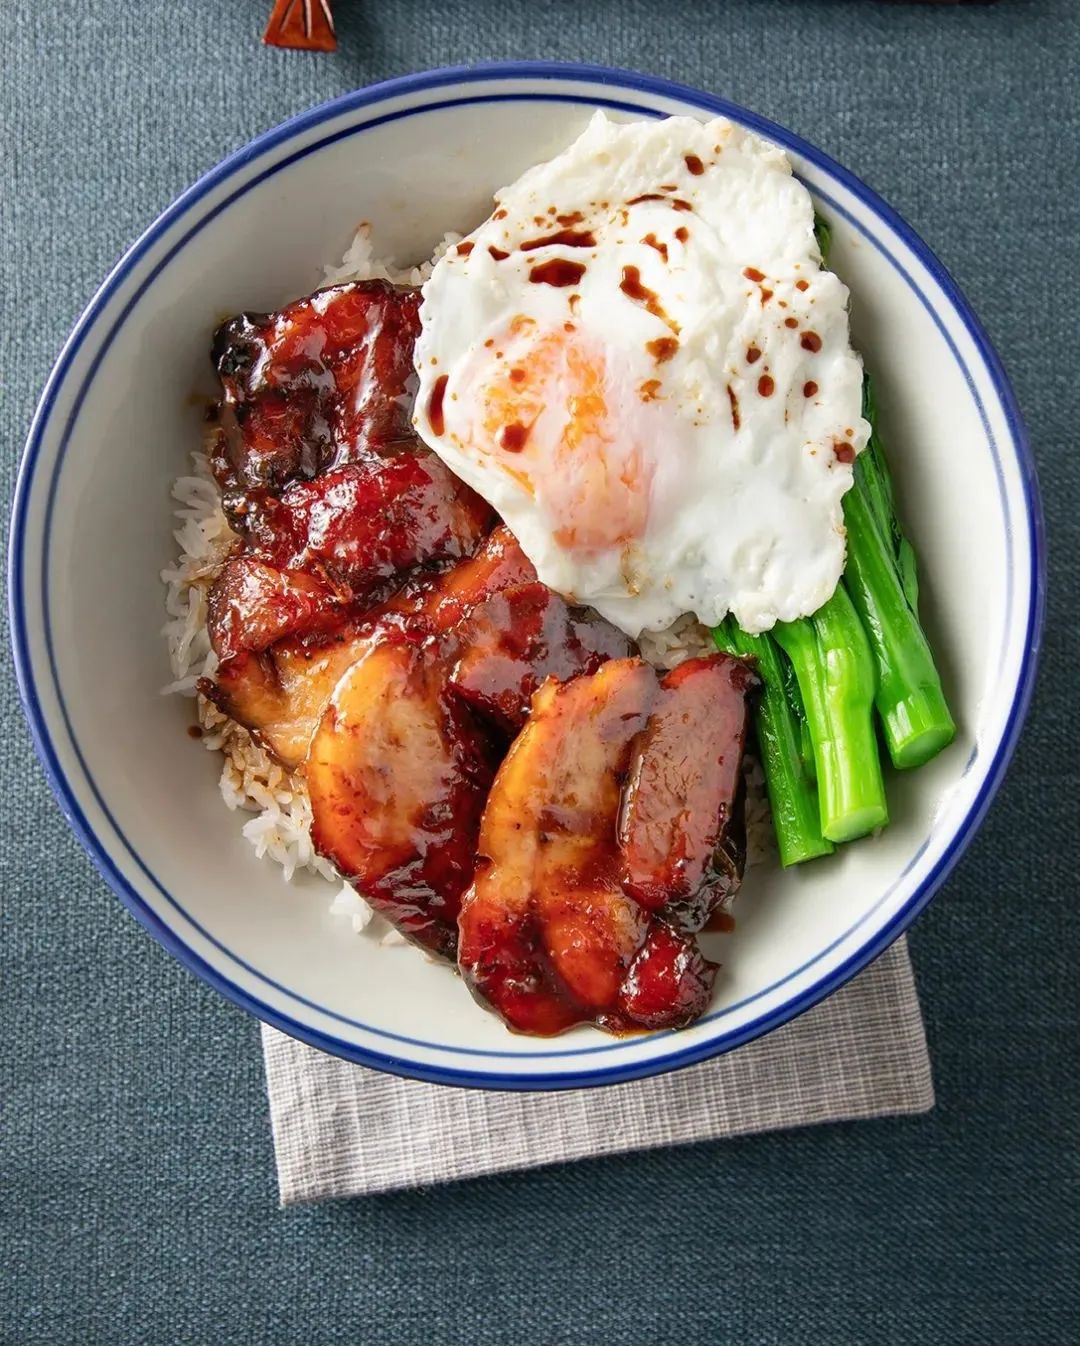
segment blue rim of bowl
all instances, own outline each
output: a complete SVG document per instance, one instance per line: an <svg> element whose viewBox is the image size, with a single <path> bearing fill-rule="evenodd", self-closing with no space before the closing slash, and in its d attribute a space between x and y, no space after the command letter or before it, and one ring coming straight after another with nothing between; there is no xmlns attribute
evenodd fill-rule
<svg viewBox="0 0 1080 1346"><path fill-rule="evenodd" d="M515 62L440 69L394 79L337 97L268 131L226 158L173 202L123 255L86 307L58 357L39 402L25 446L14 497L9 558L9 613L17 678L36 751L65 817L104 878L140 923L181 962L233 1002L290 1035L323 1050L390 1073L449 1085L515 1090L573 1088L621 1082L688 1066L746 1043L806 1011L863 969L909 926L948 876L980 824L1014 751L1031 698L1039 654L1045 602L1045 537L1035 466L1016 400L998 355L952 277L914 231L862 181L818 149L783 128L731 102L661 78L609 67L543 62ZM23 635L22 558L27 506L36 460L57 393L79 348L123 279L144 253L206 194L256 158L308 130L345 114L399 97L459 85L497 81L565 81L674 99L737 121L805 158L844 186L907 245L946 295L984 364L1005 417L1020 472L1031 547L1031 600L1021 669L1006 728L976 797L938 862L892 919L843 963L799 995L749 1023L678 1052L603 1069L552 1074L506 1074L441 1067L360 1047L297 1021L257 999L210 965L152 910L119 869L86 818L58 761L35 690Z"/></svg>

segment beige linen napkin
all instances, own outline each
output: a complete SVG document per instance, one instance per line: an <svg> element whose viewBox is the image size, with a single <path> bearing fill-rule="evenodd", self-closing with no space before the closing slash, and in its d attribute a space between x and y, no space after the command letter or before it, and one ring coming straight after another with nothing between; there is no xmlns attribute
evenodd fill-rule
<svg viewBox="0 0 1080 1346"><path fill-rule="evenodd" d="M262 1036L281 1200L285 1205L414 1187L593 1156L836 1120L924 1112L933 1107L933 1088L922 1020L905 942L901 939L858 977L811 1011L763 1038L722 1057L667 1075L610 1087L545 1093L499 1093L437 1086L399 1079L330 1057L263 1024Z"/></svg>

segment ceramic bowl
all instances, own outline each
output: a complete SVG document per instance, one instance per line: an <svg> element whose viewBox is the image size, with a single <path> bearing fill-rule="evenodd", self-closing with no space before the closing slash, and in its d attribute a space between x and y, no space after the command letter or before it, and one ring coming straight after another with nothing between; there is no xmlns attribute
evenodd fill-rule
<svg viewBox="0 0 1080 1346"><path fill-rule="evenodd" d="M67 342L44 392L25 450L11 532L11 622L22 695L40 755L67 819L118 896L154 936L222 994L294 1036L368 1066L428 1080L503 1089L542 1089L610 1083L669 1070L732 1049L802 1013L872 961L923 909L971 839L1006 768L1029 698L1040 630L1042 550L1036 480L1015 401L997 356L956 285L915 233L859 179L793 134L721 99L640 74L585 67L535 64L434 71L348 94L272 130L223 162L169 207L108 276ZM201 433L192 391L209 389L208 337L222 315L248 308L266 310L319 285L322 265L340 257L358 221L370 221L376 252L404 263L424 258L446 230L468 230L487 213L493 191L570 141L598 106L621 118L724 114L783 146L833 228L832 264L853 292L853 338L873 371L905 518L921 558L925 618L960 727L957 742L922 771L888 777L893 824L881 835L790 873L768 863L748 872L710 1013L688 1030L614 1040L586 1027L549 1041L514 1036L475 1004L453 972L404 947L384 947L328 912L328 893L312 881L287 886L274 866L256 858L217 792L218 760L187 737L192 703L158 694L169 679L159 572L174 556L169 490Z"/></svg>

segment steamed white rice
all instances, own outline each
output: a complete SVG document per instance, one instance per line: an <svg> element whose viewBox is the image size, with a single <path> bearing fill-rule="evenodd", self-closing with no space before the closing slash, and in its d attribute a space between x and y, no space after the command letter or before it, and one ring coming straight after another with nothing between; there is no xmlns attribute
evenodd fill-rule
<svg viewBox="0 0 1080 1346"><path fill-rule="evenodd" d="M302 870L326 880L330 912L349 922L353 930L387 943L405 944L403 937L348 884L342 884L332 865L314 851L310 835L311 809L303 778L284 769L240 727L197 692L198 679L214 675L217 665L207 631L207 594L238 537L227 522L204 448L192 452L192 473L177 479L172 488L178 560L161 572L168 619L164 628L174 680L162 691L194 699L204 748L223 754L220 789L227 808L250 815L240 829L258 855L279 865L286 882ZM416 286L426 279L434 263L461 235L447 234L428 263L401 271L374 257L366 226L362 224L339 265L324 268L325 284L376 278ZM685 659L714 651L707 631L689 614L661 633L644 633L639 641L643 656L662 668L672 668ZM748 865L756 862L771 850L771 826L759 766L747 759Z"/></svg>

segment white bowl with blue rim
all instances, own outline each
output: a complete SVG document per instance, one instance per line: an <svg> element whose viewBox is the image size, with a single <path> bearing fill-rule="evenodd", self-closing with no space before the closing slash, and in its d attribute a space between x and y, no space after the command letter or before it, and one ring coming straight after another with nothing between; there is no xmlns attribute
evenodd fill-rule
<svg viewBox="0 0 1080 1346"><path fill-rule="evenodd" d="M1008 764L1031 693L1042 616L1043 548L1035 472L1015 401L997 356L955 283L913 231L857 178L798 137L726 101L652 77L585 66L522 64L427 72L346 95L263 135L199 181L157 220L106 279L65 346L44 392L25 450L11 529L10 614L20 685L38 751L66 817L110 885L136 918L185 964L229 998L299 1039L369 1066L433 1081L505 1089L543 1089L619 1082L697 1062L771 1031L829 994L884 950L926 905L970 841ZM792 872L767 863L748 872L710 1012L688 1030L614 1040L586 1027L549 1041L514 1036L474 1003L451 969L352 933L315 882L285 885L277 868L256 858L217 791L218 761L186 736L192 704L158 692L169 679L159 571L173 559L169 490L201 432L192 390L207 387L209 335L224 313L269 308L318 286L322 264L340 257L359 219L370 221L375 252L403 264L425 258L446 230L467 231L487 213L493 191L573 139L597 106L620 118L726 115L782 146L833 228L832 264L853 292L853 338L872 369L904 517L921 559L925 618L959 725L958 741L921 771L888 777L892 823L884 833Z"/></svg>

